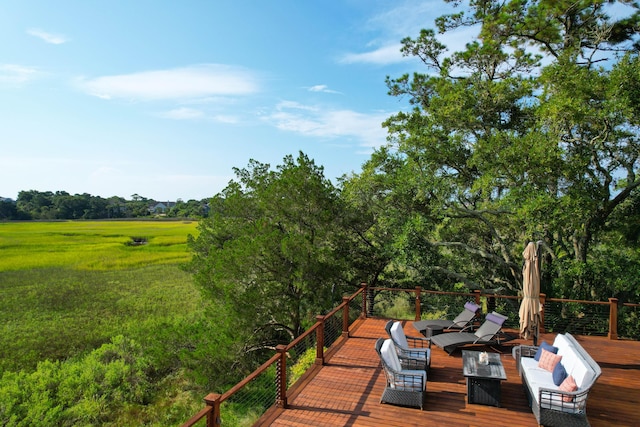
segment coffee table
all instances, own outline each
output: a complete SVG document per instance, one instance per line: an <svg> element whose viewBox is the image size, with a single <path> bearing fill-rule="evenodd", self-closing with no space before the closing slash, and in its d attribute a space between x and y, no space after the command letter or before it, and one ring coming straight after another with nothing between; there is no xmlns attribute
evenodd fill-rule
<svg viewBox="0 0 640 427"><path fill-rule="evenodd" d="M499 354L493 353L487 353L489 364L480 364L479 357L481 353L478 351L462 350L463 368L463 374L466 378L467 390L467 400L469 404L482 404L500 407L501 403L501 381L506 380L506 373Z"/></svg>

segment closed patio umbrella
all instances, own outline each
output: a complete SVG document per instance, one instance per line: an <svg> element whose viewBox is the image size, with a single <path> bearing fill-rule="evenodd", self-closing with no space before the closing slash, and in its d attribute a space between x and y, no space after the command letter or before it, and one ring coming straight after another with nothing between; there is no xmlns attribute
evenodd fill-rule
<svg viewBox="0 0 640 427"><path fill-rule="evenodd" d="M523 273L523 297L519 311L520 325L520 335L525 339L529 339L533 337L535 346L537 342L541 308L539 300L540 288L540 264L538 255L537 246L534 242L529 242L523 253L524 260Z"/></svg>

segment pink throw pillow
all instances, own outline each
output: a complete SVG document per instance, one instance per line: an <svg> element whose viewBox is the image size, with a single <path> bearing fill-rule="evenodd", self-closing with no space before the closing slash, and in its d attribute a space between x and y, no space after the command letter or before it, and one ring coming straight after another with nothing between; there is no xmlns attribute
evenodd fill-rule
<svg viewBox="0 0 640 427"><path fill-rule="evenodd" d="M549 351L543 349L538 365L539 367L548 371L552 373L557 363L559 363L562 358L562 356L553 353Z"/></svg>
<svg viewBox="0 0 640 427"><path fill-rule="evenodd" d="M576 391L578 388L573 377L570 374L560 385L558 388L562 391L571 392ZM564 395L563 397L563 401L566 402L571 402L574 400L574 396Z"/></svg>

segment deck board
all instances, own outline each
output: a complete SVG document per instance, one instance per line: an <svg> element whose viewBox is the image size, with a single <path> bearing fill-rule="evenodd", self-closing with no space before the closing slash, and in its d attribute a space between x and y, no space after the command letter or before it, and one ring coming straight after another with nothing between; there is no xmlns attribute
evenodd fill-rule
<svg viewBox="0 0 640 427"><path fill-rule="evenodd" d="M434 425L459 426L537 426L536 420L528 405L510 348L523 342L517 339L501 348L501 358L507 374L507 380L502 382L502 408L467 404L465 379L462 374L462 359L459 350L450 355L435 346L432 350L432 362L428 377L426 401L424 410L379 403L386 382L374 346L376 339L386 335L384 328L386 320L369 318L357 326L332 357L299 387L293 389L288 398L288 407L266 414L257 425L288 426L386 426L390 427ZM587 408L588 419L593 427L639 425L640 418L640 342L634 341L609 340L604 337L575 336L581 344L600 365L603 373L591 391ZM404 326L407 335L417 335L408 320ZM552 342L555 334L545 334L539 339Z"/></svg>

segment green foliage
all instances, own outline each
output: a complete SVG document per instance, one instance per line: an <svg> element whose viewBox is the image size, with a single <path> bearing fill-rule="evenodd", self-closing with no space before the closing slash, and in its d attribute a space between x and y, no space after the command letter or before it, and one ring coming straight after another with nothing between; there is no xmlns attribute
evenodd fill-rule
<svg viewBox="0 0 640 427"><path fill-rule="evenodd" d="M396 292L378 292L377 295L374 307L374 315L386 318L401 319L414 319L415 315L415 308L412 307L411 298L410 294L403 292L399 294Z"/></svg>
<svg viewBox="0 0 640 427"><path fill-rule="evenodd" d="M226 313L236 321L235 329L240 335L236 338L250 349L248 356L260 357L262 348L271 348L279 342L288 342L315 321L314 316L320 312L330 309L349 287L353 273L342 237L346 232L342 220L343 212L338 192L324 176L322 169L301 153L295 160L292 156L285 157L284 163L272 171L268 165L251 160L248 168L236 170L237 179L212 200L210 217L200 222L198 237L189 241L194 257L190 267L203 290L215 301L224 301ZM247 354L237 354L236 358L246 360Z"/></svg>
<svg viewBox="0 0 640 427"><path fill-rule="evenodd" d="M414 109L391 116L385 124L390 133L390 144L374 154L354 183L347 182L345 188L359 200L367 200L365 213L380 220L371 228L387 263L384 275L400 272L425 287L438 287L437 283L464 283L469 289L502 288L514 294L521 286L522 249L528 240L545 242L545 271L549 290L585 299L614 291L619 285L605 283L603 277L627 278L610 263L600 264L599 248L617 228L632 232L620 214L626 200L637 197L640 182L637 178L640 144L637 99L639 80L636 24L640 18L639 5L626 3L628 16L612 18L607 15L608 2L536 1L457 2L460 10L435 21L438 32L447 33L474 25L480 36L457 52L448 53L433 30L423 30L416 39L404 38L402 53L422 59L426 71L387 80L390 95L408 97Z"/></svg>
<svg viewBox="0 0 640 427"><path fill-rule="evenodd" d="M128 403L144 403L149 396L151 386L147 373L149 365L140 348L135 342L118 335L109 344L105 344L83 358L61 362L41 361L34 372L5 372L0 381L0 423L5 426L49 426L100 425L109 421L109 416L113 416L114 409Z"/></svg>
<svg viewBox="0 0 640 427"><path fill-rule="evenodd" d="M290 371L287 378L290 386L296 382L309 368L315 364L317 353L317 349L314 347L310 347L299 356L293 366L291 366Z"/></svg>
<svg viewBox="0 0 640 427"><path fill-rule="evenodd" d="M130 200L115 196L107 199L85 193L72 195L64 191L51 192L51 191L42 192L33 190L19 192L17 202L0 200L0 219L19 220L35 219L40 220L62 220L136 218L151 217L150 209L156 202L136 194L132 195ZM205 201L190 200L186 203L179 199L167 216L186 218L200 218L206 216L206 205Z"/></svg>

